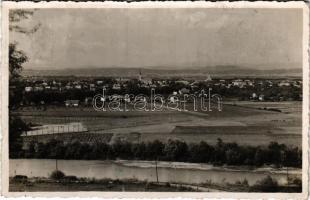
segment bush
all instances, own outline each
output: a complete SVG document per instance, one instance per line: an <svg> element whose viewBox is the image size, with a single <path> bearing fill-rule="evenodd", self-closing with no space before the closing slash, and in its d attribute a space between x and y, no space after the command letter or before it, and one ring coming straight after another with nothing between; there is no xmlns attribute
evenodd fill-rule
<svg viewBox="0 0 310 200"><path fill-rule="evenodd" d="M148 182L145 184L145 188L146 190L151 188L151 184L152 183Z"/></svg>
<svg viewBox="0 0 310 200"><path fill-rule="evenodd" d="M167 187L171 187L170 183L168 182L166 182L165 186Z"/></svg>
<svg viewBox="0 0 310 200"><path fill-rule="evenodd" d="M293 184L299 186L297 187L302 187L302 180L298 178L294 178L292 181Z"/></svg>
<svg viewBox="0 0 310 200"><path fill-rule="evenodd" d="M55 171L54 170L50 176L51 179L58 180L62 179L66 176L65 175L62 171L56 170Z"/></svg>
<svg viewBox="0 0 310 200"><path fill-rule="evenodd" d="M27 182L28 178L27 176L21 175L15 175L13 178L14 181L19 182Z"/></svg>
<svg viewBox="0 0 310 200"><path fill-rule="evenodd" d="M244 179L241 184L244 186L249 186L247 179Z"/></svg>
<svg viewBox="0 0 310 200"><path fill-rule="evenodd" d="M28 179L28 177L24 175L15 175L13 178L16 180L24 180Z"/></svg>
<svg viewBox="0 0 310 200"><path fill-rule="evenodd" d="M64 176L63 178L67 181L78 181L78 178L75 176Z"/></svg>
<svg viewBox="0 0 310 200"><path fill-rule="evenodd" d="M262 180L257 182L252 188L252 190L259 192L277 192L279 191L279 187L277 181L272 179L269 175L263 179Z"/></svg>

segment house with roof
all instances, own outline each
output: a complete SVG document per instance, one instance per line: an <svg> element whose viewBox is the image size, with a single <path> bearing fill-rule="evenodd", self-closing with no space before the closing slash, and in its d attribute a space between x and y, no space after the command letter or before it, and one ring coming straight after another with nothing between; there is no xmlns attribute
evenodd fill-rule
<svg viewBox="0 0 310 200"><path fill-rule="evenodd" d="M66 100L65 102L65 106L68 107L78 107L79 105L79 100Z"/></svg>
<svg viewBox="0 0 310 200"><path fill-rule="evenodd" d="M189 94L190 92L190 90L186 88L181 88L183 89L179 90L179 93L180 95L185 94Z"/></svg>

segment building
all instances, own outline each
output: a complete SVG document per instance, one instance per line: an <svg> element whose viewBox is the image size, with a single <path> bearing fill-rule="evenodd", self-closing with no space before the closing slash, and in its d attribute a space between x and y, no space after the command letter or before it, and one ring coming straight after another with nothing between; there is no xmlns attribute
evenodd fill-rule
<svg viewBox="0 0 310 200"><path fill-rule="evenodd" d="M41 86L36 86L35 88L34 86L34 91L43 91L45 89Z"/></svg>
<svg viewBox="0 0 310 200"><path fill-rule="evenodd" d="M91 97L86 97L84 101L85 105L91 105L93 100L93 98Z"/></svg>
<svg viewBox="0 0 310 200"><path fill-rule="evenodd" d="M95 83L97 83L97 85L102 85L103 83L103 81L99 80Z"/></svg>
<svg viewBox="0 0 310 200"><path fill-rule="evenodd" d="M280 87L287 86L287 87L291 85L289 84L291 83L284 81L281 82L277 85Z"/></svg>
<svg viewBox="0 0 310 200"><path fill-rule="evenodd" d="M66 100L65 102L65 106L68 107L78 107L79 105L79 100Z"/></svg>
<svg viewBox="0 0 310 200"><path fill-rule="evenodd" d="M121 85L117 83L115 85L114 83L112 89L116 90L120 90L121 89Z"/></svg>
<svg viewBox="0 0 310 200"><path fill-rule="evenodd" d="M69 90L74 88L70 85L66 85L65 88L65 89Z"/></svg>
<svg viewBox="0 0 310 200"><path fill-rule="evenodd" d="M142 79L142 75L141 70L140 68L139 73L138 79L141 83Z"/></svg>
<svg viewBox="0 0 310 200"><path fill-rule="evenodd" d="M249 86L254 86L254 85L253 81L249 80L245 80L244 82Z"/></svg>
<svg viewBox="0 0 310 200"><path fill-rule="evenodd" d="M240 88L244 87L247 83L240 79L236 79L238 80L233 80L232 83L233 86L236 86Z"/></svg>
<svg viewBox="0 0 310 200"><path fill-rule="evenodd" d="M210 75L208 74L206 79L205 80L206 82L211 81L212 81L212 79Z"/></svg>
<svg viewBox="0 0 310 200"><path fill-rule="evenodd" d="M186 85L189 85L190 84L189 81L183 80L177 80L179 81L175 81L175 83Z"/></svg>
<svg viewBox="0 0 310 200"><path fill-rule="evenodd" d="M82 89L82 86L80 85L75 85L75 89Z"/></svg>
<svg viewBox="0 0 310 200"><path fill-rule="evenodd" d="M33 88L31 87L25 87L25 92L29 92L33 91Z"/></svg>
<svg viewBox="0 0 310 200"><path fill-rule="evenodd" d="M171 96L169 100L170 103L177 103L178 101L178 97L176 96Z"/></svg>
<svg viewBox="0 0 310 200"><path fill-rule="evenodd" d="M179 90L179 94L189 94L190 92L190 90L186 88L181 88L183 89Z"/></svg>

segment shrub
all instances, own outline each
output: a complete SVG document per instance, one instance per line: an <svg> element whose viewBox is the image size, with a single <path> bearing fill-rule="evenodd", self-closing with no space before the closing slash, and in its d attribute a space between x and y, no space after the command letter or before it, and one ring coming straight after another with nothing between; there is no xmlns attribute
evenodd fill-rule
<svg viewBox="0 0 310 200"><path fill-rule="evenodd" d="M148 182L145 184L145 188L146 190L151 188L151 184L152 183Z"/></svg>
<svg viewBox="0 0 310 200"><path fill-rule="evenodd" d="M13 178L14 181L19 182L27 182L28 178L27 176L21 175L15 175Z"/></svg>
<svg viewBox="0 0 310 200"><path fill-rule="evenodd" d="M63 178L67 181L78 181L78 178L75 176L64 176Z"/></svg>
<svg viewBox="0 0 310 200"><path fill-rule="evenodd" d="M247 179L244 179L241 184L244 186L249 186Z"/></svg>
<svg viewBox="0 0 310 200"><path fill-rule="evenodd" d="M252 188L254 191L265 192L276 192L280 189L279 188L277 181L273 179L268 175L267 177L266 177L260 181L258 181L255 185L254 184Z"/></svg>
<svg viewBox="0 0 310 200"><path fill-rule="evenodd" d="M15 175L13 178L17 180L24 180L28 178L27 176L23 175Z"/></svg>
<svg viewBox="0 0 310 200"><path fill-rule="evenodd" d="M54 170L50 176L51 179L58 180L62 179L66 176L65 175L62 171L56 170L55 171Z"/></svg>
<svg viewBox="0 0 310 200"><path fill-rule="evenodd" d="M296 185L300 187L302 187L302 180L298 178L294 178L292 181L293 184Z"/></svg>

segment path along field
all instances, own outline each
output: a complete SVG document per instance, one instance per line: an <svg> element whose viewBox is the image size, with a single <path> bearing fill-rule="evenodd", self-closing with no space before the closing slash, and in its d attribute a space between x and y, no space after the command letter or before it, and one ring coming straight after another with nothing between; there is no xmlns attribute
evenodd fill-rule
<svg viewBox="0 0 310 200"><path fill-rule="evenodd" d="M210 144L215 144L220 137L224 142L235 142L239 144L252 145L265 145L272 141L301 147L302 139L302 102L225 102L222 111L218 111L214 105L211 111L203 111L199 109L195 112L193 104L186 104L187 111L174 111L166 109L160 112L144 111L130 111L126 112L122 111L104 111L100 112L96 111L92 108L83 108L47 107L47 110L36 110L32 108L26 108L17 112L25 121L40 125L53 124L63 124L75 122L80 122L88 130L82 133L89 135L88 138L93 134L97 137L102 135L106 142L112 142L118 139L135 142L158 140L165 141L169 139L177 139L192 143L204 141ZM71 133L71 139L76 135L81 135L81 133ZM59 132L57 138L61 140L61 135Z"/></svg>

